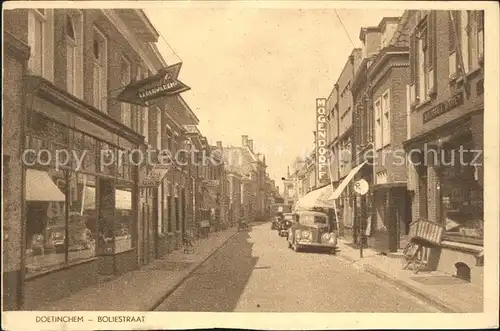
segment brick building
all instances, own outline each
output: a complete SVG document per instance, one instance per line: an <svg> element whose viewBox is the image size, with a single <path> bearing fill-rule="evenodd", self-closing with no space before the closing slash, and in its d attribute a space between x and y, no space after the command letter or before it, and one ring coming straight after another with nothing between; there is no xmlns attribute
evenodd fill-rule
<svg viewBox="0 0 500 331"><path fill-rule="evenodd" d="M369 183L370 191L364 196L356 195L356 228L361 229L368 238L368 245L382 251L396 251L404 241L411 219L411 211L406 186L406 157L401 143L406 139L406 86L409 80L409 59L408 45L401 42L396 45L392 38L401 18L384 17L377 27L361 28L360 38L363 43L363 51L364 57L354 79L352 90L355 106L355 152L352 156L356 166L366 163L355 177L355 180L364 179Z"/></svg>
<svg viewBox="0 0 500 331"><path fill-rule="evenodd" d="M266 198L267 194L266 189L266 165L265 156L254 151L253 140L249 139L247 135L243 135L241 146L237 147L233 146L226 146L224 149L224 162L228 171L238 173L241 177L241 195L240 214L243 219L250 220L261 219L266 217Z"/></svg>
<svg viewBox="0 0 500 331"><path fill-rule="evenodd" d="M4 91L4 125L9 128L2 154L5 161L4 204L4 261L4 309L34 309L41 303L57 299L97 282L101 275L116 275L136 268L164 254L165 241L173 247L178 246L183 232L188 224L189 201L185 197L191 195L189 168L180 166L168 173L172 202L165 207L165 186L142 188L142 179L154 171L154 165L140 163L131 150L161 149L172 145L176 151L185 143L186 133L182 126L186 124L197 124L197 119L181 97L170 98L149 107L141 107L116 101L116 96L131 80L144 78L166 65L155 46L158 34L141 9L104 10L56 9L8 9L4 14L4 44L6 51L4 78L10 84ZM74 151L76 156L58 168L50 155L56 155L58 150ZM171 233L170 240L161 238ZM172 215L165 219L159 215Z"/></svg>
<svg viewBox="0 0 500 331"><path fill-rule="evenodd" d="M353 49L346 62L327 100L327 111L329 111L328 140L328 145L332 154L331 158L332 178L336 189L353 170L352 164L353 136L353 101L351 89L354 75L361 62L362 49ZM337 198L336 197L338 212L337 214L340 234L348 236L352 236L355 231L354 227L354 200L350 185L346 185L345 189L341 189Z"/></svg>
<svg viewBox="0 0 500 331"><path fill-rule="evenodd" d="M413 193L413 220L425 219L442 224L445 228L444 240L439 248L432 252L436 269L453 274L467 274L473 282L482 282L483 220L483 169L482 165L484 96L483 91L484 67L484 11L408 11L406 20L401 23L398 40L408 38L410 45L409 117L409 138L404 144L411 162L409 169L410 189Z"/></svg>

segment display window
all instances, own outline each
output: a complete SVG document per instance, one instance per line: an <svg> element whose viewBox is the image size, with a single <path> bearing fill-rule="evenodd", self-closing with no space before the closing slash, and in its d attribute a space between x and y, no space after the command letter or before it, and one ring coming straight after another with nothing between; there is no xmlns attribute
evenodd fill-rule
<svg viewBox="0 0 500 331"><path fill-rule="evenodd" d="M89 194L95 187L95 178L84 174L66 171L27 169L25 186L26 194L26 270L28 276L53 270L75 262L95 257L96 253L97 217L95 206L95 195Z"/></svg>
<svg viewBox="0 0 500 331"><path fill-rule="evenodd" d="M124 252L133 248L133 242L132 238L133 226L132 201L132 188L131 184L117 182L115 193L115 219L114 230L115 252L116 253Z"/></svg>
<svg viewBox="0 0 500 331"><path fill-rule="evenodd" d="M457 160L458 149L448 150L447 153L449 159L446 166L440 167L440 181L441 217L446 230L445 235L448 239L476 244L482 244L484 234L483 201L483 186L479 179L478 173L479 169L472 162L475 156L473 152L463 152L463 156L462 161ZM464 144L463 150L466 151L473 149L469 144ZM451 157L451 153L455 153L455 161Z"/></svg>

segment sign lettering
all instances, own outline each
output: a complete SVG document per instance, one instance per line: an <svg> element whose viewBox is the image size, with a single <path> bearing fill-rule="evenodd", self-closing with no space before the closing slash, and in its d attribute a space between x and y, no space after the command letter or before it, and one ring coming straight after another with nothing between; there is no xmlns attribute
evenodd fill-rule
<svg viewBox="0 0 500 331"><path fill-rule="evenodd" d="M157 74L139 81L135 81L129 84L120 94L117 99L120 101L138 105L141 106L148 106L151 101L164 97L176 95L190 89L189 87L177 79L182 63L179 63L159 70Z"/></svg>
<svg viewBox="0 0 500 331"><path fill-rule="evenodd" d="M328 182L328 166L327 161L328 151L326 147L327 145L327 138L326 125L327 121L326 116L327 111L326 108L326 98L317 98L316 101L316 164L317 184Z"/></svg>
<svg viewBox="0 0 500 331"><path fill-rule="evenodd" d="M423 113L423 123L425 123L444 114L445 113L463 104L463 93L461 92L456 94L450 99L446 101L439 104Z"/></svg>

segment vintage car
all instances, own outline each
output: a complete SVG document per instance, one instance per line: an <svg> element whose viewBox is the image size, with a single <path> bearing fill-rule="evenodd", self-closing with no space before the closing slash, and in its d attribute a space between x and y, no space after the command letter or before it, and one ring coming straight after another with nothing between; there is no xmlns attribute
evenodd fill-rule
<svg viewBox="0 0 500 331"><path fill-rule="evenodd" d="M279 224L278 232L279 236L284 237L288 237L288 230L292 225L292 224L294 221L295 214L293 213L284 213L283 216L283 218Z"/></svg>
<svg viewBox="0 0 500 331"><path fill-rule="evenodd" d="M293 248L296 252L306 248L314 248L326 250L333 254L336 254L337 242L337 232L334 228L333 220L330 220L327 214L315 211L295 211L295 221L288 230L288 247Z"/></svg>
<svg viewBox="0 0 500 331"><path fill-rule="evenodd" d="M271 230L279 230L280 225L282 218L282 216L275 216L272 221L271 228Z"/></svg>

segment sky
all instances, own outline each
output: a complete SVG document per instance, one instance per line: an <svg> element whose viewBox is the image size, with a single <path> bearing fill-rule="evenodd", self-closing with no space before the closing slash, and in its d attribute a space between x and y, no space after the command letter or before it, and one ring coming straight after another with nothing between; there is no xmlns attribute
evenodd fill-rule
<svg viewBox="0 0 500 331"><path fill-rule="evenodd" d="M144 9L161 36L157 45L168 64L183 62L179 79L192 88L181 95L200 119L198 127L213 145L222 140L224 146L241 146L241 135L248 135L254 142L254 150L265 155L270 177L280 186L281 180L297 156L305 156L314 149L313 143L315 126L315 98L328 97L353 47L333 8L245 8L233 6L211 8L194 6L183 7ZM361 27L377 25L384 16L400 16L403 10L382 10L336 9L355 47L360 47L359 34Z"/></svg>

